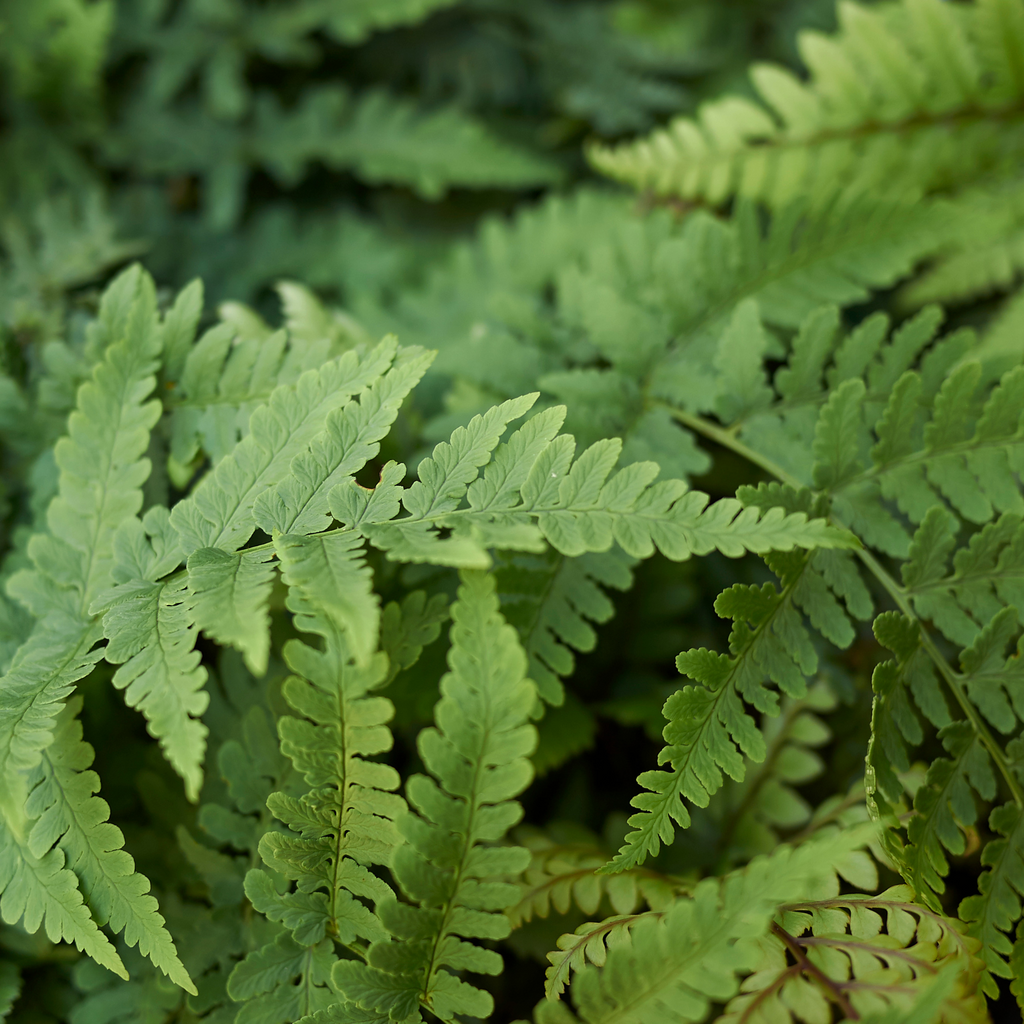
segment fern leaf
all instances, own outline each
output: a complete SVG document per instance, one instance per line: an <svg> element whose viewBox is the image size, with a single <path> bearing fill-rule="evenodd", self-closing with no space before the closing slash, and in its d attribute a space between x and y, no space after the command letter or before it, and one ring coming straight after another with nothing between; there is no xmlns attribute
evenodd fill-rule
<svg viewBox="0 0 1024 1024"><path fill-rule="evenodd" d="M614 607L602 588L625 591L631 587L634 559L615 547L606 552L585 554L575 558L567 558L555 552L540 554L502 552L497 556L496 575L502 600L503 613L518 630L529 659L529 676L535 683L542 699L555 706L562 706L565 692L561 679L573 674L575 663L572 651L589 652L596 646L597 636L590 623L604 623L614 615Z"/></svg>
<svg viewBox="0 0 1024 1024"><path fill-rule="evenodd" d="M747 551L790 550L796 547L848 547L857 543L848 535L804 514L770 507L763 515L755 508L743 509L738 501L726 498L708 506L708 497L677 480L653 482L660 469L653 463L634 463L611 475L622 448L617 438L597 442L573 460L574 438L556 434L565 407L554 407L532 418L499 448L497 443L509 420L526 412L537 396L505 402L453 432L451 444L443 443L417 468L420 479L404 490L399 484L405 467L387 464L377 488L369 492L350 480L335 487L330 493L331 514L348 528L356 529L395 560L473 567L489 565L484 546L538 552L544 538L561 554L572 556L608 550L615 541L630 557L648 557L657 549L676 562L716 549L733 558ZM492 451L496 453L481 477L479 471ZM452 537L439 539L438 529L451 529ZM395 519L402 503L410 515Z"/></svg>
<svg viewBox="0 0 1024 1024"><path fill-rule="evenodd" d="M202 783L202 769L208 729L199 719L208 706L208 696L204 690L207 674L194 647L196 635L186 577L164 575L179 564L181 551L166 510L158 507L147 513L143 520L126 519L117 535L116 585L100 596L96 605L107 609L102 626L109 642L103 653L108 661L119 666L112 679L115 686L124 690L126 703L141 710L172 766L183 777L191 800L197 796Z"/></svg>
<svg viewBox="0 0 1024 1024"><path fill-rule="evenodd" d="M659 755L659 763L671 764L671 771L648 771L637 778L645 790L631 802L640 811L628 820L633 830L608 868L609 872L634 867L674 839L676 825L688 829L691 820L682 798L704 808L723 783L723 773L740 782L745 774L744 756L760 763L766 755L765 738L744 708L744 701L773 716L779 713L779 697L764 685L769 680L790 697L801 698L806 694L806 677L817 671L818 658L801 616L802 610L818 630L843 647L853 641L853 632L845 613L808 554L773 555L766 561L782 581L782 588L735 585L721 594L714 604L718 614L736 620L730 635L730 657L701 648L682 653L677 657L677 668L698 683L675 692L664 705L666 746Z"/></svg>
<svg viewBox="0 0 1024 1024"><path fill-rule="evenodd" d="M179 959L174 944L159 913L156 899L148 893L150 882L134 870L133 859L122 849L124 840L119 829L107 821L109 810L105 801L95 795L100 784L97 774L89 769L93 759L93 748L82 740L82 728L76 717L82 701L76 697L67 705L58 720L54 740L34 774L34 784L25 811L33 819L27 845L33 855L43 860L53 848L63 852L67 867L76 874L89 907L99 921L124 934L124 941L147 957L177 985L196 995L196 990Z"/></svg>
<svg viewBox="0 0 1024 1024"><path fill-rule="evenodd" d="M983 850L981 861L985 869L978 882L978 894L966 897L959 906L959 917L967 924L968 932L981 942L980 956L991 974L1000 977L1012 977L1007 959L1012 952L1012 943L1008 935L1021 914L1017 883L1024 875L1024 864L1020 851L1024 842L1024 814L1016 804L1008 803L995 808L990 815L988 824L993 833L1000 837L989 842ZM982 985L987 994L994 997L997 991L994 982L990 979Z"/></svg>
<svg viewBox="0 0 1024 1024"><path fill-rule="evenodd" d="M9 1015L14 1004L20 995L22 979L17 966L9 961L2 961L0 965L0 1020L5 1020Z"/></svg>
<svg viewBox="0 0 1024 1024"><path fill-rule="evenodd" d="M185 556L203 547L216 547L233 553L245 544L256 528L253 509L258 494L285 478L291 463L323 429L328 415L381 375L390 360L385 349L377 348L361 360L355 351L302 375L295 384L276 387L265 404L252 413L249 433L197 486L191 496L175 506L170 520L179 534Z"/></svg>
<svg viewBox="0 0 1024 1024"><path fill-rule="evenodd" d="M754 965L752 941L766 933L780 904L815 895L823 889L836 891L835 871L844 858L864 842L864 833L852 829L793 850L783 846L769 858L757 857L746 868L722 879L709 878L698 883L691 896L679 899L661 915L644 916L630 927L629 941L608 950L604 968L586 964L576 975L570 991L579 1016L590 1024L677 1024L704 1019L711 1002L727 1002L739 989L738 971L749 971Z"/></svg>
<svg viewBox="0 0 1024 1024"><path fill-rule="evenodd" d="M424 730L419 739L420 755L435 779L414 775L406 788L410 802L420 812L399 818L399 827L408 842L396 850L391 867L404 893L420 906L392 903L380 905L378 912L396 940L371 945L367 965L341 960L334 969L335 983L348 1001L402 1020L414 1014L420 1004L445 1021L459 1013L486 1018L492 1007L490 996L448 972L465 970L493 974L501 970L500 956L465 941L474 938L500 938L509 933L509 920L497 912L516 901L518 888L499 879L523 870L529 858L520 848L494 846L522 813L514 798L529 782L531 771L527 758L536 740L526 718L536 695L525 675L526 658L513 629L501 619L493 578L485 574L464 572L458 601L453 607L452 647L435 714L436 728Z"/></svg>
<svg viewBox="0 0 1024 1024"><path fill-rule="evenodd" d="M831 37L808 31L800 34L798 47L811 76L806 85L789 71L770 65L755 65L749 73L760 103L731 96L703 105L696 119L680 118L648 138L614 147L593 146L589 158L604 173L656 194L719 204L738 194L780 206L801 194L820 202L846 189L852 193L872 189L932 190L965 181L1001 164L1008 146L1020 145L1018 123L1006 135L1003 110L1018 103L1024 86L1011 56L1024 42L1024 23L1015 3L981 3L959 12L936 0L904 0L893 13L847 2L840 6L840 32ZM963 160L963 147L970 145L970 160ZM963 119L951 133L950 118Z"/></svg>
<svg viewBox="0 0 1024 1024"><path fill-rule="evenodd" d="M977 944L959 933L955 923L913 902L911 891L905 886L895 886L875 896L858 894L787 904L769 934L759 941L756 969L719 1021L730 1024L756 1017L788 1023L812 1015L831 1014L830 1003L836 1003L843 1014L864 1018L890 1007L906 1012L916 1007L945 967L958 977L951 991L945 995L931 1020L980 1019L986 1013L975 985L979 967L974 955ZM892 972L894 984L886 985L879 970Z"/></svg>
<svg viewBox="0 0 1024 1024"><path fill-rule="evenodd" d="M0 919L9 924L21 924L27 932L35 933L41 926L52 943L65 940L73 943L97 962L122 978L128 978L127 971L113 946L94 921L79 890L77 876L67 867L63 850L52 848L40 858L31 852L25 837L19 836L5 818L0 817Z"/></svg>
<svg viewBox="0 0 1024 1024"><path fill-rule="evenodd" d="M391 889L367 869L366 864L387 863L398 838L392 823L405 804L394 792L400 780L393 768L367 759L391 748L392 738L386 723L394 713L390 700L371 694L386 681L387 659L378 653L357 664L352 647L376 635L378 609L367 570L349 542L360 539L351 533L308 538L278 537L277 546L298 628L321 635L325 644L322 652L293 639L285 647L285 658L294 672L282 688L286 701L301 717L284 716L278 723L282 749L310 788L298 798L281 793L272 793L267 805L293 832L270 832L260 841L260 853L267 865L298 883L298 892L278 895L266 875L251 871L245 883L251 900L273 919L283 921L307 946L327 934L350 946L360 936L374 941L386 935L377 919L356 897L379 901L391 895ZM348 593L350 605L339 601ZM354 600L361 589L362 603ZM359 602L366 608L355 614Z"/></svg>
<svg viewBox="0 0 1024 1024"><path fill-rule="evenodd" d="M110 342L92 377L79 389L77 407L68 422L68 435L57 443L58 491L47 511L48 531L34 535L27 548L37 568L18 572L8 582L8 591L27 605L40 621L36 631L14 657L0 689L0 779L15 806L24 788L16 773L35 766L52 737L53 722L73 684L87 673L98 657L88 652L99 635L88 610L98 593L110 585L115 530L123 518L133 516L143 504L141 487L150 469L143 455L149 443L149 430L159 416L159 403L147 400L156 383L155 373L161 338L156 316L153 282L136 266L123 273L107 292L119 299L101 306L100 332L105 332Z"/></svg>
<svg viewBox="0 0 1024 1024"><path fill-rule="evenodd" d="M192 614L196 625L218 643L235 647L244 654L247 665L255 675L262 676L266 671L270 642L270 622L267 607L274 576L274 567L268 563L273 553L265 551L231 553L218 548L199 548L188 557L187 585Z"/></svg>
<svg viewBox="0 0 1024 1024"><path fill-rule="evenodd" d="M275 532L303 534L320 532L330 526L327 495L336 484L358 472L379 450L379 443L393 424L402 402L429 366L433 356L404 348L395 360L396 342L389 337L378 347L384 358L396 361L355 400L328 416L324 433L313 442L309 452L299 455L292 464L289 475L278 484L257 497L254 507L255 522L268 534Z"/></svg>

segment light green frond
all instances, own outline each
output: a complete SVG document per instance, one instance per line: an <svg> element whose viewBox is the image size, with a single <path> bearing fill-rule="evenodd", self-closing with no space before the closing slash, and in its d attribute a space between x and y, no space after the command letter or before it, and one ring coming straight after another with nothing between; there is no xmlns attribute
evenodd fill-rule
<svg viewBox="0 0 1024 1024"><path fill-rule="evenodd" d="M496 845L522 812L515 799L532 776L528 756L535 742L535 730L526 722L536 692L525 676L526 658L513 629L501 617L493 577L465 572L457 604L453 606L449 672L441 682L442 696L435 709L435 727L424 730L419 737L419 752L432 778L416 774L408 783L407 794L415 811L397 820L407 844L397 847L391 867L405 895L416 904L383 903L377 910L394 940L371 945L366 964L341 960L334 969L334 981L348 1001L400 1020L416 1015L420 1004L445 1021L457 1013L486 1018L493 1008L490 996L450 972L500 973L501 956L465 940L503 938L510 930L509 920L499 912L516 901L518 887L501 880L524 869L530 857L521 848Z"/></svg>
<svg viewBox="0 0 1024 1024"><path fill-rule="evenodd" d="M329 413L347 403L352 397L383 373L391 359L385 350L377 348L362 359L353 351L302 375L294 385L280 385L251 416L248 435L201 480L189 498L176 504L170 520L179 533L185 555L203 547L216 547L235 552L250 538L256 527L252 509L259 494L284 479L295 456L302 453L323 429Z"/></svg>
<svg viewBox="0 0 1024 1024"><path fill-rule="evenodd" d="M810 78L806 83L782 67L755 64L749 73L758 101L731 96L705 104L695 119L680 118L645 139L612 147L594 145L590 159L603 173L655 194L719 204L737 195L759 199L777 207L805 194L820 202L842 191L929 190L962 183L1006 162L1024 143L1019 107L1024 85L1011 56L1024 42L1024 23L1015 0L953 8L939 0L907 0L883 10L848 2L839 5L840 29L833 37L805 30L797 42Z"/></svg>
<svg viewBox="0 0 1024 1024"><path fill-rule="evenodd" d="M207 728L200 719L210 699L203 688L208 674L194 648L197 633L187 579L183 574L164 576L180 562L181 550L165 509L156 507L141 521L134 518L124 521L117 537L116 585L100 596L99 605L107 609L102 626L109 643L103 653L107 661L119 666L112 679L115 686L124 690L126 702L144 713L151 734L159 741L168 760L185 781L190 798L195 799L202 784L202 768L206 745Z"/></svg>
<svg viewBox="0 0 1024 1024"><path fill-rule="evenodd" d="M578 1016L589 1024L681 1024L704 1019L712 1002L725 1003L739 991L739 972L747 973L756 966L755 940L767 934L779 905L809 897L837 894L838 884L835 873L845 858L864 842L865 834L851 829L793 849L782 847L770 857L757 857L747 867L724 878L708 878L698 883L691 896L680 898L662 914L643 916L628 930L629 941L608 949L603 968L584 964L574 977L571 992Z"/></svg>
<svg viewBox="0 0 1024 1024"><path fill-rule="evenodd" d="M42 762L33 774L33 786L25 810L32 822L27 845L32 854L41 859L57 848L63 852L66 865L78 878L87 906L98 921L108 925L116 934L123 931L126 944L135 946L177 985L195 994L195 988L181 962L146 878L134 870L133 858L122 849L124 842L122 831L108 821L109 807L97 794L100 778L90 769L93 759L93 748L82 740L82 728L76 717L82 701L77 697L66 706L58 721L53 743L44 753Z"/></svg>
<svg viewBox="0 0 1024 1024"><path fill-rule="evenodd" d="M243 653L248 667L256 676L262 676L266 671L270 645L270 623L268 605L275 573L274 565L268 564L274 553L265 550L230 552L217 548L199 548L188 557L187 584L190 608L195 624L208 636L221 644L234 647Z"/></svg>
<svg viewBox="0 0 1024 1024"><path fill-rule="evenodd" d="M788 1024L793 1020L829 1019L832 1002L847 1016L866 1020L890 1007L906 1012L912 1010L929 990L936 975L948 966L958 979L931 1021L980 1020L987 1014L975 985L980 966L974 955L978 944L960 933L957 923L913 902L913 893L905 886L896 886L875 896L858 894L787 904L770 932L757 942L757 963L741 994L730 1001L719 1024L738 1024L742 1021L770 1020Z"/></svg>
<svg viewBox="0 0 1024 1024"><path fill-rule="evenodd" d="M256 498L254 513L257 524L268 534L275 532L304 534L320 532L330 526L327 495L337 483L355 474L378 453L381 441L393 424L403 401L428 368L433 356L411 348L398 351L394 339L389 337L378 348L396 361L355 400L328 416L324 432L313 441L309 451L298 456L291 465L289 476Z"/></svg>
<svg viewBox="0 0 1024 1024"><path fill-rule="evenodd" d="M70 941L101 965L123 978L128 976L121 960L113 946L94 921L82 897L76 875L67 867L64 852L58 848L51 849L40 858L33 854L25 837L18 835L4 818L0 818L0 917L7 924L20 924L29 934L43 928L51 942Z"/></svg>
<svg viewBox="0 0 1024 1024"><path fill-rule="evenodd" d="M149 472L149 461L142 456L149 443L149 430L159 417L159 403L148 400L153 389L161 339L152 281L136 265L123 273L110 287L93 339L106 340L107 346L90 379L79 389L76 408L69 418L68 435L57 442L58 492L47 509L47 531L33 536L27 547L36 569L17 572L8 582L8 592L24 603L40 621L35 632L15 654L0 687L0 771L4 790L17 806L23 786L16 773L34 766L52 737L53 720L74 683L88 673L100 654L89 651L100 634L88 611L96 596L111 584L115 530L123 519L134 515L142 505L142 485Z"/></svg>

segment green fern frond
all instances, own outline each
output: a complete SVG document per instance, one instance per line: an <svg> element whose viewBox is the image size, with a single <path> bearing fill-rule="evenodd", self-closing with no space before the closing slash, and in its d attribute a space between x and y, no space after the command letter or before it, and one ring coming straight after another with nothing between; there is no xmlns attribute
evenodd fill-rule
<svg viewBox="0 0 1024 1024"><path fill-rule="evenodd" d="M254 507L255 522L268 534L275 532L302 534L319 532L329 527L328 494L337 483L355 474L378 453L381 441L393 423L404 400L426 371L433 357L416 349L403 348L398 354L396 340L389 336L378 346L383 358L394 361L358 398L332 413L327 419L324 432L313 441L308 452L298 455L291 464L288 476L257 497Z"/></svg>
<svg viewBox="0 0 1024 1024"><path fill-rule="evenodd" d="M669 722L663 733L667 744L659 755L659 763L671 764L671 771L646 771L637 779L646 790L631 802L640 811L628 820L633 829L607 870L616 871L634 867L674 839L676 825L687 829L691 820L682 798L704 808L723 784L723 774L742 782L745 772L744 758L763 763L767 752L766 739L744 707L744 703L773 716L779 714L779 697L764 684L772 682L786 695L797 700L807 695L807 678L817 672L818 656L802 618L805 614L815 628L841 647L853 641L854 632L838 597L846 597L818 557L829 552L774 554L765 560L779 578L783 587L735 585L722 593L714 604L719 615L736 620L730 635L730 657L701 648L679 654L677 668L696 682L674 693L665 704L664 713Z"/></svg>
<svg viewBox="0 0 1024 1024"><path fill-rule="evenodd" d="M597 442L573 461L574 438L556 434L565 410L555 406L536 415L499 447L497 443L510 420L526 413L537 397L532 395L503 403L454 431L451 443L440 443L416 470L420 479L405 489L398 485L406 470L390 462L382 471L380 484L370 492L349 479L330 492L331 512L346 528L357 530L396 560L471 567L489 565L485 546L539 552L545 540L560 553L571 556L608 550L615 542L631 557L647 558L657 549L676 562L714 550L735 558L747 551L790 550L796 547L848 547L852 539L801 511L788 514L775 507L762 515L729 498L707 506L708 496L689 490L682 481L654 481L660 469L654 463L635 463L611 475L623 447L617 438ZM451 537L440 539L438 530L450 529ZM409 516L395 519L402 504Z"/></svg>
<svg viewBox="0 0 1024 1024"><path fill-rule="evenodd" d="M597 870L607 862L607 851L596 842L556 840L544 833L522 828L515 833L516 840L531 852L531 861L520 881L520 900L506 911L515 929L537 917L546 917L552 912L565 915L574 905L588 915L595 914L605 896L617 915L632 915L642 903L659 911L688 886L682 879L671 878L643 868L637 868L613 875L602 875Z"/></svg>
<svg viewBox="0 0 1024 1024"><path fill-rule="evenodd" d="M101 653L89 651L100 635L89 609L97 595L110 585L115 531L123 517L134 515L142 505L142 485L149 472L149 461L143 457L149 442L149 431L159 416L159 403L147 400L156 383L155 373L161 340L152 281L136 265L111 285L94 340L109 343L91 378L79 390L77 407L68 421L68 435L57 443L58 491L47 511L47 531L33 536L27 547L36 569L17 572L7 583L8 592L26 605L39 620L36 631L16 654L3 681L0 703L0 774L11 809L16 808L25 785L19 773L35 766L51 740L54 720L75 682L87 674Z"/></svg>
<svg viewBox="0 0 1024 1024"><path fill-rule="evenodd" d="M840 31L831 37L807 30L799 35L798 48L811 77L806 83L782 67L755 64L749 73L760 102L730 96L705 105L695 119L681 118L645 139L616 147L592 146L591 162L607 175L658 195L719 204L737 195L764 200L777 207L805 194L820 202L842 190L935 189L963 183L992 168L1003 168L1024 143L1021 132L1023 86L1014 57L1024 42L1024 25L1017 0L992 0L954 9L938 0L904 0L897 6L880 10L844 1L839 7Z"/></svg>
<svg viewBox="0 0 1024 1024"><path fill-rule="evenodd" d="M125 701L145 714L152 735L159 740L168 760L184 780L190 799L195 799L201 787L207 728L200 720L209 699L203 688L208 674L194 648L197 634L186 577L165 575L180 564L182 550L166 509L156 506L141 521L133 516L123 522L116 536L115 586L97 598L96 609L106 609L102 627L109 642L102 655L112 664L120 665L111 681L125 692Z"/></svg>
<svg viewBox="0 0 1024 1024"><path fill-rule="evenodd" d="M269 809L293 831L268 833L260 842L260 855L271 868L297 883L297 893L276 894L269 875L256 871L247 876L246 891L255 907L275 920L283 920L307 946L320 941L326 934L349 946L360 937L373 941L386 935L377 918L355 897L379 901L391 895L391 889L368 870L367 864L386 864L398 839L393 822L405 804L394 792L401 780L393 768L367 759L390 749L393 738L386 724L395 710L388 699L371 694L386 681L387 665L384 655L363 656L361 667L353 654L354 638L376 637L379 612L369 575L357 551L343 545L352 535L335 533L324 538L278 538L276 544L298 629L323 637L323 651L294 640L285 645L285 658L294 672L282 688L286 701L301 717L284 716L278 723L282 749L310 788L299 797L274 792L268 800Z"/></svg>
<svg viewBox="0 0 1024 1024"><path fill-rule="evenodd" d="M518 630L529 659L529 675L536 685L540 696L549 704L562 706L565 692L561 679L573 673L575 665L573 651L590 652L596 644L597 637L591 623L600 624L608 621L614 613L614 607L603 588L627 591L633 584L632 568L637 562L616 546L606 552L585 554L571 559L550 550L543 553L501 552L496 557L496 577L502 601L503 614Z"/></svg>
<svg viewBox="0 0 1024 1024"><path fill-rule="evenodd" d="M25 837L17 834L6 819L0 818L0 916L8 924L20 923L25 930L31 933L43 928L51 942L70 941L97 962L122 978L127 978L127 972L114 947L92 917L79 889L78 877L66 865L65 855L60 848L51 848L40 858L33 854Z"/></svg>
<svg viewBox="0 0 1024 1024"><path fill-rule="evenodd" d="M173 508L171 522L180 535L184 554L188 555L202 547L215 547L236 552L251 536L257 526L252 512L257 496L286 477L291 464L323 430L328 415L380 376L392 361L394 346L384 343L361 358L355 350L304 374L292 385L282 385L274 389L266 403L251 415L248 434L196 487L192 494Z"/></svg>
<svg viewBox="0 0 1024 1024"><path fill-rule="evenodd" d="M180 960L146 878L135 871L132 857L123 850L124 839L119 829L108 821L109 807L97 794L100 779L91 768L94 749L82 739L82 728L77 718L82 698L72 698L58 719L53 742L43 755L43 760L33 774L26 812L32 823L27 845L33 855L43 860L53 848L62 851L67 865L77 876L85 898L95 917L118 933L123 932L125 942L146 956L177 985L196 995L196 990Z"/></svg>
<svg viewBox="0 0 1024 1024"><path fill-rule="evenodd" d="M856 894L789 904L780 913L769 934L759 940L757 966L718 1021L722 1024L759 1020L788 1021L830 1018L833 1004L847 1017L864 1020L892 1005L906 1012L913 1008L945 966L957 974L957 983L929 1021L983 1020L986 1013L975 986L979 966L974 958L977 944L960 933L957 923L912 902L913 893L905 886L896 886L874 896Z"/></svg>
<svg viewBox="0 0 1024 1024"><path fill-rule="evenodd" d="M5 960L0 962L0 1020L6 1019L9 1015L14 1004L21 992L22 982L20 971L14 963Z"/></svg>
<svg viewBox="0 0 1024 1024"><path fill-rule="evenodd" d="M494 1006L490 996L450 972L461 971L494 974L501 971L501 956L465 940L476 938L501 938L509 933L510 922L499 912L517 900L518 888L500 880L522 870L530 858L522 848L494 846L522 813L514 799L530 781L529 757L536 735L527 721L536 691L525 677L526 658L513 629L501 618L493 577L464 571L458 601L453 607L452 647L435 714L436 728L423 730L417 746L432 778L418 774L410 779L406 794L419 813L402 816L397 823L407 842L396 849L391 868L405 895L419 905L387 903L377 909L395 940L371 945L366 964L341 960L334 969L334 982L348 1001L400 1020L417 1017L421 1005L445 1021L457 1013L486 1018Z"/></svg>
<svg viewBox="0 0 1024 1024"><path fill-rule="evenodd" d="M800 899L838 893L837 868L865 839L864 831L848 830L807 844L794 850L783 846L770 857L755 858L745 869L722 878L708 878L698 883L691 896L679 899L662 914L642 915L621 937L629 940L608 949L603 969L585 963L576 974L570 992L580 1018L590 1024L677 1024L704 1019L712 1002L728 1002L739 990L738 972L748 973L756 964L754 940L766 934L780 905Z"/></svg>

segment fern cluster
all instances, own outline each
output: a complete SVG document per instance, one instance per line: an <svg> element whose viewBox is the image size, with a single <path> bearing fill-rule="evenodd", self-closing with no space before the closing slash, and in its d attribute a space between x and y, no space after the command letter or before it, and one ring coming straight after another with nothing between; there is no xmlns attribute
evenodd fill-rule
<svg viewBox="0 0 1024 1024"><path fill-rule="evenodd" d="M0 324L0 1018L15 1023L374 1024L533 1018L534 1024L986 1022L1024 1005L1024 372L1020 169L1024 50L1023 0L840 2L834 18L815 2L667 4L659 0L130 3L117 0L0 1L3 137Z"/></svg>

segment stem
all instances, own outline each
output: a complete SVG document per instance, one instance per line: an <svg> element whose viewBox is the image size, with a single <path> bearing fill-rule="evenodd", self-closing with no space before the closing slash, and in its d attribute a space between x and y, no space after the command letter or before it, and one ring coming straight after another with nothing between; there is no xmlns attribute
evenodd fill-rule
<svg viewBox="0 0 1024 1024"><path fill-rule="evenodd" d="M930 657L1005 780L1012 797L1018 807L1024 807L1024 790L1010 767L1002 750L963 689L961 679L942 654L912 608L907 593L864 546L855 550L857 556L888 593L902 613L917 625L923 648ZM780 481L795 487L806 487L803 483L772 461L731 436L729 432L701 417L668 407L674 418L691 429L725 447L775 476ZM833 520L834 525L842 527L842 523Z"/></svg>
<svg viewBox="0 0 1024 1024"><path fill-rule="evenodd" d="M699 416L693 415L665 404L665 407L675 419L684 425L734 452L763 469L780 481L796 488L803 488L808 486L772 460L755 451L739 440L729 431Z"/></svg>
<svg viewBox="0 0 1024 1024"><path fill-rule="evenodd" d="M781 940L803 971L816 979L826 990L840 1008L844 1015L851 1020L861 1020L860 1016L853 1007L839 985L825 974L812 962L808 958L799 942L774 921L771 926L771 931Z"/></svg>

